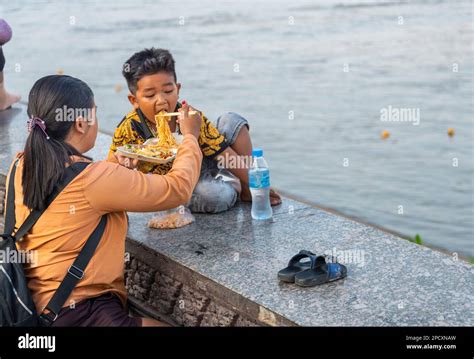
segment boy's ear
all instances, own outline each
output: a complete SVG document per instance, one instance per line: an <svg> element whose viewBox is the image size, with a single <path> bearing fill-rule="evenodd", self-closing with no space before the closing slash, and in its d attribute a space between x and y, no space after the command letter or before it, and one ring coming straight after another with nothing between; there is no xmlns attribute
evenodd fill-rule
<svg viewBox="0 0 474 359"><path fill-rule="evenodd" d="M136 110L137 108L138 110L139 106L136 96L131 93L128 94L128 99L129 101Z"/></svg>
<svg viewBox="0 0 474 359"><path fill-rule="evenodd" d="M179 97L179 93L181 88L181 83L178 83L176 84L177 88L177 94Z"/></svg>

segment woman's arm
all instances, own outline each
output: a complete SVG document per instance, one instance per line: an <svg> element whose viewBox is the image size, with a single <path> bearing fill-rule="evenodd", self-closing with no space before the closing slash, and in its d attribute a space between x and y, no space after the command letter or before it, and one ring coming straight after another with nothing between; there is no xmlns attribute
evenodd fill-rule
<svg viewBox="0 0 474 359"><path fill-rule="evenodd" d="M146 174L126 168L120 165L105 161L101 161L93 164L84 177L84 193L91 206L102 213L121 211L146 212L163 210L173 208L187 203L190 199L195 186L199 178L202 159L202 154L197 139L192 135L188 134L184 138L183 142L180 146L171 171L167 175Z"/></svg>
<svg viewBox="0 0 474 359"><path fill-rule="evenodd" d="M118 211L133 211L140 212L155 211L173 208L186 203L190 200L192 193L200 175L200 170L203 156L197 140L199 133L202 119L199 114L189 116L189 106L185 105L179 109L180 114L178 119L184 138L183 143L179 146L177 155L171 170L167 175L146 174L126 168L120 165L105 161L94 163L84 178L84 193L92 207L103 213Z"/></svg>

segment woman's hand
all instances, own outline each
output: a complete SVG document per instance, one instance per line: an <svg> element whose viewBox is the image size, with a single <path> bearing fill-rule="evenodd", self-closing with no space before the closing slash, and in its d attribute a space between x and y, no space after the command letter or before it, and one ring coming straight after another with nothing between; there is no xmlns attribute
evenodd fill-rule
<svg viewBox="0 0 474 359"><path fill-rule="evenodd" d="M201 125L202 123L202 118L199 111L197 111L186 103L186 101L182 101L182 107L178 111L181 113L178 116L177 122L179 123L182 135L191 134L197 138L199 138ZM196 114L190 115L189 112L190 110L196 111Z"/></svg>
<svg viewBox="0 0 474 359"><path fill-rule="evenodd" d="M119 164L127 168L132 169L136 169L138 166L139 159L132 159L128 157L127 157L122 154L115 152L114 154Z"/></svg>

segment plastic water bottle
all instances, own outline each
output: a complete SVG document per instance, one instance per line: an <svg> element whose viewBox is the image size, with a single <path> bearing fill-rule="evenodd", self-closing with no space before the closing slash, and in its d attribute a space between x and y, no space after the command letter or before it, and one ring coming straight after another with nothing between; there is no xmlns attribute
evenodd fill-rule
<svg viewBox="0 0 474 359"><path fill-rule="evenodd" d="M251 214L253 219L262 220L270 219L273 213L270 202L270 174L268 166L263 156L263 149L254 149L252 152L252 156L253 160L251 168L249 170L249 185L252 198L252 203Z"/></svg>

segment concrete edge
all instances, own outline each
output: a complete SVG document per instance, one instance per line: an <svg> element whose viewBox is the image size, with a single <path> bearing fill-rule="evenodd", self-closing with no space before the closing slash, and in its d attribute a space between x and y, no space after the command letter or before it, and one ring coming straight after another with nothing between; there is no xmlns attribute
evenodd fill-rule
<svg viewBox="0 0 474 359"><path fill-rule="evenodd" d="M229 307L236 312L244 316L257 319L259 323L264 326L298 326L298 325L277 313L266 308L249 299L187 267L156 251L151 251L141 243L136 241L127 234L126 251L131 253L137 258L151 267L157 268L160 272L174 278L179 281L185 283L194 283L194 286L204 292L219 304ZM158 319L163 316L142 303L132 299L131 303L134 308L138 306L142 313L150 314Z"/></svg>

